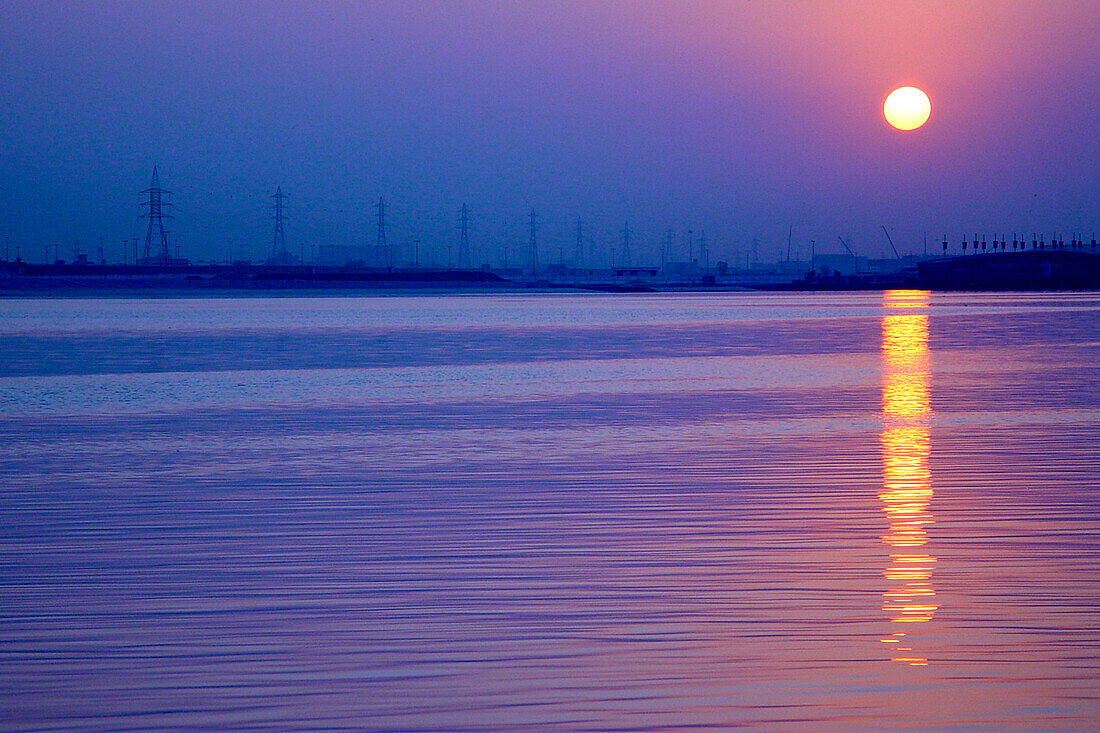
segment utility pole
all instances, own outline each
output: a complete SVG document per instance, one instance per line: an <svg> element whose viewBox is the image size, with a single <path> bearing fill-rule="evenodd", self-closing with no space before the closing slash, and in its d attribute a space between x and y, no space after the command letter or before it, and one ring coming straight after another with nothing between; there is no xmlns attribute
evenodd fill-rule
<svg viewBox="0 0 1100 733"><path fill-rule="evenodd" d="M706 239L705 232L701 230L700 237L700 255L703 260L704 270L709 269L709 251Z"/></svg>
<svg viewBox="0 0 1100 733"><path fill-rule="evenodd" d="M154 249L158 251L156 258L159 264L167 266L171 260L167 231L164 229L162 207L171 205L163 200L163 196L171 193L160 187L158 169L154 165L150 188L142 192L148 195L148 200L142 204L148 207L148 213L141 217L149 220L144 249L144 258L148 264Z"/></svg>
<svg viewBox="0 0 1100 733"><path fill-rule="evenodd" d="M665 268L668 260L671 255L673 246L674 231L671 227L665 230L665 237L661 252L661 266L663 271Z"/></svg>
<svg viewBox="0 0 1100 733"><path fill-rule="evenodd" d="M631 266L631 257L630 240L631 230L628 222L624 222L624 227L622 231L623 239L623 245L621 261L622 266L627 267Z"/></svg>
<svg viewBox="0 0 1100 733"><path fill-rule="evenodd" d="M470 267L471 261L468 227L469 222L468 217L468 206L464 203L460 210L460 238L458 252L458 268Z"/></svg>

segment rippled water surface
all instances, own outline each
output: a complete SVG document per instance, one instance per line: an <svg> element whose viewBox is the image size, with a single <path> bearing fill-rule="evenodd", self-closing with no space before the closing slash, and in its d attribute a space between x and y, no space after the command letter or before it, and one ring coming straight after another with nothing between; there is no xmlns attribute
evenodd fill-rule
<svg viewBox="0 0 1100 733"><path fill-rule="evenodd" d="M1100 714L1100 299L1092 294L981 295L894 292L853 294L14 300L0 301L0 730L249 730L485 731L824 730L1093 730Z"/></svg>

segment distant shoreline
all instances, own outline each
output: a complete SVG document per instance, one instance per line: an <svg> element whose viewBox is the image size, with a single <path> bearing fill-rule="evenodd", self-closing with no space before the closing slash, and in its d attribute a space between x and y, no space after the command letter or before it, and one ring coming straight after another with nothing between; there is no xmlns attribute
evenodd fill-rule
<svg viewBox="0 0 1100 733"><path fill-rule="evenodd" d="M25 282L14 288L0 278L0 299L37 298L142 298L157 299L180 298L225 298L360 297L525 295L584 295L724 293L771 292L767 290L730 286L719 286L671 288L633 287L625 286L517 285L494 287L461 285L428 287L414 283L397 283L383 287L358 285L319 287L315 284L276 283L269 287L197 286L168 286L152 283L121 286L91 282L59 282L29 285Z"/></svg>
<svg viewBox="0 0 1100 733"><path fill-rule="evenodd" d="M524 280L508 278L486 270L410 270L253 266L172 265L167 267L78 264L37 265L10 261L0 265L0 297L148 297L341 296L573 293L690 293L856 291L863 290L922 289L936 291L1100 291L1100 255L1070 250L1035 250L926 260L914 267L893 273L817 274L787 281L741 282L727 275L704 275L693 280L664 280L655 268L633 268L605 278L547 274Z"/></svg>
<svg viewBox="0 0 1100 733"><path fill-rule="evenodd" d="M801 293L886 291L901 289L927 290L941 292L1098 292L1100 287L1000 288L923 288L914 284L849 286L773 287L750 288L730 286L647 288L582 287L574 286L489 288L485 287L417 287L413 284L384 287L332 287L298 286L281 284L266 288L240 287L169 287L137 284L128 287L100 286L94 283L52 283L46 286L12 288L0 279L0 300L31 299L114 299L288 298L381 297L552 295L673 295Z"/></svg>

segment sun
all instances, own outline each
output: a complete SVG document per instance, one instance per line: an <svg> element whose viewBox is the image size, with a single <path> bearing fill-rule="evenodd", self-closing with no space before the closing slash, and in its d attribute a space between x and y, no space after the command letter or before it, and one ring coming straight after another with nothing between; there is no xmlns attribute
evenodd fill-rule
<svg viewBox="0 0 1100 733"><path fill-rule="evenodd" d="M896 129L906 131L914 130L924 125L930 116L931 108L929 97L921 90L911 86L906 86L895 89L887 97L883 106L883 111L886 121Z"/></svg>

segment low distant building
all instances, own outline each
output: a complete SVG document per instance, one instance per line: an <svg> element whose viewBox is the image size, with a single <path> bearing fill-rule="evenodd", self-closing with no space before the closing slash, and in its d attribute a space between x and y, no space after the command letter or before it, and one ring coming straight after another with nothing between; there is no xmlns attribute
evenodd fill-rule
<svg viewBox="0 0 1100 733"><path fill-rule="evenodd" d="M858 273L870 271L867 258L849 254L819 254L814 257L813 264L813 269L819 273L846 275L854 275Z"/></svg>
<svg viewBox="0 0 1100 733"><path fill-rule="evenodd" d="M775 273L781 275L793 278L800 278L805 276L812 268L810 261L790 260L784 260L775 263Z"/></svg>
<svg viewBox="0 0 1100 733"><path fill-rule="evenodd" d="M645 267L627 266L612 268L613 275L618 279L643 280L654 280L660 275L660 267Z"/></svg>
<svg viewBox="0 0 1100 733"><path fill-rule="evenodd" d="M320 245L317 249L317 255L316 264L330 266L343 266L349 263L356 262L365 263L371 261L372 248L361 246L337 245Z"/></svg>
<svg viewBox="0 0 1100 733"><path fill-rule="evenodd" d="M695 282L699 280L704 272L696 261L674 261L665 263L662 270L665 279L675 282Z"/></svg>
<svg viewBox="0 0 1100 733"><path fill-rule="evenodd" d="M265 264L272 266L297 266L303 264L301 258L294 254L287 251L283 251L267 260Z"/></svg>
<svg viewBox="0 0 1100 733"><path fill-rule="evenodd" d="M191 264L190 260L186 258L169 258L166 260L162 257L159 256L155 257L146 257L138 258L136 264L139 266L173 267L178 266L187 266Z"/></svg>
<svg viewBox="0 0 1100 733"><path fill-rule="evenodd" d="M920 263L917 267L921 286L937 290L1007 290L1100 289L1100 255L1062 250L1031 250L1017 253L1012 252L944 258L931 258Z"/></svg>

